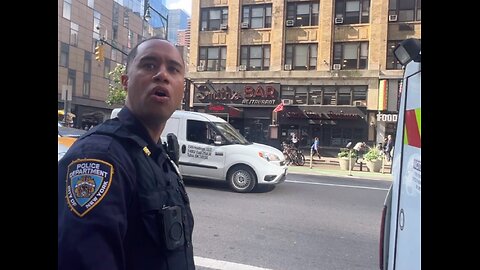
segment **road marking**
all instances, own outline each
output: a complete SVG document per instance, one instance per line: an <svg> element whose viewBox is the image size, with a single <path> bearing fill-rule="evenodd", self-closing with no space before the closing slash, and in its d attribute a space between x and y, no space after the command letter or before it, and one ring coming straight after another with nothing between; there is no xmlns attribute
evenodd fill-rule
<svg viewBox="0 0 480 270"><path fill-rule="evenodd" d="M230 262L217 260L213 259L194 256L195 265L198 266L221 270L271 270L273 269L263 268L248 265Z"/></svg>
<svg viewBox="0 0 480 270"><path fill-rule="evenodd" d="M289 180L285 180L285 182L298 183L307 184L318 185L333 186L344 187L357 188L364 189L381 190L388 191L388 189L382 188L371 187L359 186L349 185L333 184L321 183L313 182L297 181Z"/></svg>

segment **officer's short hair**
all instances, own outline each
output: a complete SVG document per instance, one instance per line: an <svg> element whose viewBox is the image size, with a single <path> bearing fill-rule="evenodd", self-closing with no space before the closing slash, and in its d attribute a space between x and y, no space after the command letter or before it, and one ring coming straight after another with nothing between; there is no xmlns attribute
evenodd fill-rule
<svg viewBox="0 0 480 270"><path fill-rule="evenodd" d="M166 39L162 37L157 36L153 36L153 37L148 38L141 41L130 51L127 57L127 62L125 72L126 73L128 72L128 68L130 64L136 56L136 55L138 51L138 47L143 43L150 40L164 40L172 44L173 45L171 42ZM183 55L182 55L179 50L179 53L183 61Z"/></svg>

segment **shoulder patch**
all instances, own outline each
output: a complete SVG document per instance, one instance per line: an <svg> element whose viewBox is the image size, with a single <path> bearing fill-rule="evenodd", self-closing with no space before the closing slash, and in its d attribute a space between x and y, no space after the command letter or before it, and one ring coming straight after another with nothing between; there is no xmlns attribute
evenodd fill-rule
<svg viewBox="0 0 480 270"><path fill-rule="evenodd" d="M94 159L77 159L68 166L66 178L66 199L70 209L78 216L82 217L95 207L104 197L108 191L111 183L114 170L111 164L102 160Z"/></svg>

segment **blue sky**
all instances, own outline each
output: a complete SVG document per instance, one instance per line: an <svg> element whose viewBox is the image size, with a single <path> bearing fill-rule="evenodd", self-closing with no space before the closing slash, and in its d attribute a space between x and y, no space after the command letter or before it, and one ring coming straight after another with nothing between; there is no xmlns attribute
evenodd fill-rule
<svg viewBox="0 0 480 270"><path fill-rule="evenodd" d="M170 9L183 9L187 14L191 15L191 12L192 0L167 0L167 8Z"/></svg>

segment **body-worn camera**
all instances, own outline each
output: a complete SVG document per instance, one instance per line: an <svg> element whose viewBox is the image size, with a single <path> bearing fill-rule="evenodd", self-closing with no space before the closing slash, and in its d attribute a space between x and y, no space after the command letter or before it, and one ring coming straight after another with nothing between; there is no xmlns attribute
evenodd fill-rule
<svg viewBox="0 0 480 270"><path fill-rule="evenodd" d="M159 222L163 230L160 234L163 235L166 250L173 250L184 245L184 230L182 220L182 210L180 206L166 206L160 210Z"/></svg>

